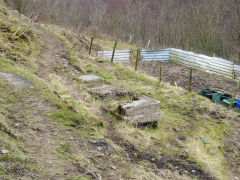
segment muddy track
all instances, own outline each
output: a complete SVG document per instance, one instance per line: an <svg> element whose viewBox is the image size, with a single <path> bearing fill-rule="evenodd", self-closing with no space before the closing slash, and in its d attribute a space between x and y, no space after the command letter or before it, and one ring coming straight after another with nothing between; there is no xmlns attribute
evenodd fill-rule
<svg viewBox="0 0 240 180"><path fill-rule="evenodd" d="M168 169L172 171L174 171L178 170L180 175L186 174L191 177L194 178L198 177L197 178L201 180L216 180L210 174L206 172L198 165L195 162L189 161L187 156L179 155L180 156L171 157L161 154L161 158L159 158L159 156L154 153L148 152L141 152L132 144L128 141L121 138L120 134L116 131L113 123L110 119L109 124L109 138L116 144L124 149L124 150L128 155L132 163L138 163L141 161L146 161L150 162L155 165L158 169ZM157 175L158 175L157 171L152 171Z"/></svg>

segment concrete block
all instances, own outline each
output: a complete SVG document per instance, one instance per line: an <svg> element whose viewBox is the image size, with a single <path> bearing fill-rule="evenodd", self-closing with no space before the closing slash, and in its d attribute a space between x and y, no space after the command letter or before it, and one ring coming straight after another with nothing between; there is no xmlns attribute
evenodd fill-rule
<svg viewBox="0 0 240 180"><path fill-rule="evenodd" d="M82 80L85 82L94 82L103 81L104 79L95 75L89 74L91 75L87 75L81 76L78 78Z"/></svg>
<svg viewBox="0 0 240 180"><path fill-rule="evenodd" d="M152 120L155 121L159 121L161 116L161 113L159 112L154 112L156 113L152 113Z"/></svg>
<svg viewBox="0 0 240 180"><path fill-rule="evenodd" d="M160 110L161 106L160 107L160 102L145 96L143 96L138 99L131 102L125 104L120 107L120 112L122 116L131 123L135 125L151 122L156 122L160 120L160 114L161 114Z"/></svg>

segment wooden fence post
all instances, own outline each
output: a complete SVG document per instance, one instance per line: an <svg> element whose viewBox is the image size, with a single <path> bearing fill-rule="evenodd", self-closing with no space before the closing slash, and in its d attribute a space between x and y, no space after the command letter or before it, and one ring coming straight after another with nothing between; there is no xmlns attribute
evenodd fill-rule
<svg viewBox="0 0 240 180"><path fill-rule="evenodd" d="M115 41L115 42L112 55L111 62L113 63L115 52L117 44L117 41Z"/></svg>
<svg viewBox="0 0 240 180"><path fill-rule="evenodd" d="M91 53L93 43L94 37L92 37L91 40L89 51L89 56Z"/></svg>
<svg viewBox="0 0 240 180"><path fill-rule="evenodd" d="M234 102L238 92L239 92L240 84L240 80L237 85L237 87L234 92L234 94L231 101L229 106L228 109L231 110L232 108L232 106Z"/></svg>
<svg viewBox="0 0 240 180"><path fill-rule="evenodd" d="M192 68L190 68L189 80L189 84L188 91L191 92L192 88Z"/></svg>
<svg viewBox="0 0 240 180"><path fill-rule="evenodd" d="M140 57L140 49L138 49L137 52L135 66L135 70L136 72L138 68L138 64Z"/></svg>
<svg viewBox="0 0 240 180"><path fill-rule="evenodd" d="M162 61L159 61L159 81L161 84L162 78Z"/></svg>

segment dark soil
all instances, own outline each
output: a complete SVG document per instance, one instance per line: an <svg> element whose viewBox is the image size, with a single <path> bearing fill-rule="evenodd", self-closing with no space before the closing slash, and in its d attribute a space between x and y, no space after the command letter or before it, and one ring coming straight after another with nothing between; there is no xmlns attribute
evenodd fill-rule
<svg viewBox="0 0 240 180"><path fill-rule="evenodd" d="M222 91L228 93L233 94L234 91L237 85L232 79L228 79L223 77L207 73L203 71L197 70L193 70L192 89L195 93L200 93L201 89L204 88L210 88L218 91ZM164 82L168 82L172 85L176 85L181 87L185 89L188 89L189 81L189 68L185 66L179 64L171 63L162 63L162 81ZM147 63L139 63L139 70L144 72L155 77L159 77L159 69L158 62L151 62Z"/></svg>
<svg viewBox="0 0 240 180"><path fill-rule="evenodd" d="M196 177L199 179L204 180L213 180L214 178L210 176L210 174L202 170L201 167L194 162L187 160L188 156L179 156L171 157L163 155L161 155L161 159L158 158L159 155L157 155L149 153L142 153L133 145L129 142L120 138L119 136L113 136L112 139L114 143L120 146L125 150L132 162L137 163L144 160L151 162L156 165L157 169L169 169L173 171L178 170L180 174L188 174L189 176Z"/></svg>
<svg viewBox="0 0 240 180"><path fill-rule="evenodd" d="M129 141L122 139L116 130L112 121L110 121L109 126L109 135L112 141L116 144L124 149L124 150L128 155L132 163L138 163L141 161L148 161L155 165L158 169L168 169L172 171L178 170L180 175L185 174L186 174L191 177L195 178L196 177L201 180L213 180L216 178L214 178L207 172L201 169L201 167L194 162L188 160L188 156L184 155L172 156L167 156L163 154L161 154L151 153L150 149L149 152L141 152L132 144Z"/></svg>

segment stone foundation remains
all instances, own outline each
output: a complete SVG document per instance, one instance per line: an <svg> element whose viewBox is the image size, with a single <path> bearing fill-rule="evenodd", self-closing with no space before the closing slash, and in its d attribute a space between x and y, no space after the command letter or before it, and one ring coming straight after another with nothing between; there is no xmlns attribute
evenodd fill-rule
<svg viewBox="0 0 240 180"><path fill-rule="evenodd" d="M160 109L161 108L160 103L159 101L155 100L145 96L141 96L138 100L135 100L129 103L123 104L125 105L120 106L120 113L123 117L124 115L124 119L129 121L131 124L136 125L147 123L158 122L160 119L161 114Z"/></svg>

